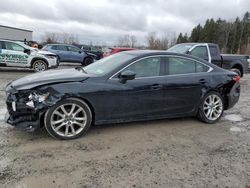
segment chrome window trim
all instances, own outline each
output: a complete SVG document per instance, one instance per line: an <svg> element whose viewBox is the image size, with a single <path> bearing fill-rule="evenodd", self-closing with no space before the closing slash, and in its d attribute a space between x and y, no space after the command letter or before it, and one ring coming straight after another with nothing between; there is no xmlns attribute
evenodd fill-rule
<svg viewBox="0 0 250 188"><path fill-rule="evenodd" d="M154 78L161 77L171 76L184 75L190 75L195 74L208 73L212 71L213 69L212 67L204 63L194 59L188 57L184 57L175 55L152 55L154 56L149 56L141 58L131 63L124 67L120 70L114 74L110 77L108 78L114 80L120 79L118 78L113 78L117 75L122 71L128 67L129 66L141 60L154 57L168 57L166 58L173 57L182 58L191 60L201 64L209 68L210 69L206 72L187 73L183 74L164 75L159 76L143 77L134 78L137 79Z"/></svg>

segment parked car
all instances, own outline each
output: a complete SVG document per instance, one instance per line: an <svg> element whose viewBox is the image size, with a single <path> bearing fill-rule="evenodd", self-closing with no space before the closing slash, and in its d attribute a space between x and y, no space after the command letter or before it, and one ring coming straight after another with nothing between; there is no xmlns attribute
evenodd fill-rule
<svg viewBox="0 0 250 188"><path fill-rule="evenodd" d="M77 47L81 49L83 51L89 53L95 54L96 56L96 60L98 60L102 58L103 58L103 51L101 50L102 49L94 46L81 45L77 45Z"/></svg>
<svg viewBox="0 0 250 188"><path fill-rule="evenodd" d="M0 40L0 66L11 67L31 68L32 69L37 72L43 71L51 68L55 68L58 66L57 61L57 57L55 54L48 52L44 52L26 45L23 43L14 41L6 40Z"/></svg>
<svg viewBox="0 0 250 188"><path fill-rule="evenodd" d="M61 62L69 62L80 63L85 66L90 64L94 62L94 60L96 57L96 55L86 52L82 51L81 49L77 47L72 45L62 44L46 44L42 49L42 50L47 51L49 51L56 54L58 57L58 61Z"/></svg>
<svg viewBox="0 0 250 188"><path fill-rule="evenodd" d="M103 54L103 57L106 57L113 54L124 51L137 50L134 48L127 48L119 47L115 47L113 48L109 48L109 50Z"/></svg>
<svg viewBox="0 0 250 188"><path fill-rule="evenodd" d="M248 60L249 56L243 55L220 54L220 50L218 45L217 44L209 43L181 43L183 44L178 44L174 46L167 50L168 52L172 52L188 54L198 57L216 65L225 69L227 69L236 72L238 75L243 76L243 74L248 72L248 69L249 65Z"/></svg>
<svg viewBox="0 0 250 188"><path fill-rule="evenodd" d="M129 51L116 54L100 60L86 67L80 67L73 69L53 70L27 76L9 83L6 89L8 114L6 115L8 123L18 128L28 131L33 131L44 126L51 136L61 139L70 139L77 138L84 134L92 124L100 124L124 122L191 116L196 116L202 121L208 123L215 123L220 119L224 111L234 106L239 99L240 93L240 87L239 83L240 77L236 73L222 69L206 61L192 56L160 51Z"/></svg>

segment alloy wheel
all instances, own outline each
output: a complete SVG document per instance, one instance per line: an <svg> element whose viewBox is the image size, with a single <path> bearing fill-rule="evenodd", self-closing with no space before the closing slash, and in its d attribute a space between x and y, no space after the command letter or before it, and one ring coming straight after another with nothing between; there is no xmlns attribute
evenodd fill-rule
<svg viewBox="0 0 250 188"><path fill-rule="evenodd" d="M52 129L59 135L65 137L72 137L77 135L82 132L82 131L85 127L87 123L87 118L86 111L80 106L76 104L72 103L67 103L59 106L54 110L51 116L50 121Z"/></svg>
<svg viewBox="0 0 250 188"><path fill-rule="evenodd" d="M208 120L213 121L217 120L221 115L223 111L223 103L220 97L214 94L212 95L207 96L207 97L204 102L203 107L204 114Z"/></svg>
<svg viewBox="0 0 250 188"><path fill-rule="evenodd" d="M34 68L36 72L45 71L47 69L46 65L43 61L39 61L39 60L34 63Z"/></svg>

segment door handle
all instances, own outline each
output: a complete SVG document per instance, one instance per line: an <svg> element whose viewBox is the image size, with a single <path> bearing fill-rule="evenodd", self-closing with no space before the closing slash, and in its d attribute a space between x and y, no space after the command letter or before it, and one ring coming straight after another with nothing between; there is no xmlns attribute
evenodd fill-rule
<svg viewBox="0 0 250 188"><path fill-rule="evenodd" d="M207 83L205 79L201 79L200 78L199 83L203 84Z"/></svg>
<svg viewBox="0 0 250 188"><path fill-rule="evenodd" d="M163 88L163 85L157 84L155 84L151 86L151 89L155 90L159 90L159 89Z"/></svg>

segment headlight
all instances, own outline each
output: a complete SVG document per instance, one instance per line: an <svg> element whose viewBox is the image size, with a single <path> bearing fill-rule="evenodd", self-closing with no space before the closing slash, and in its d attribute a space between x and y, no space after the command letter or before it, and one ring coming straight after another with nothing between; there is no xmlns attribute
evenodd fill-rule
<svg viewBox="0 0 250 188"><path fill-rule="evenodd" d="M26 104L26 105L31 107L34 108L36 102L37 103L41 103L43 102L48 98L49 94L50 93L40 94L39 94L35 92L31 93L30 93L28 97L29 100Z"/></svg>
<svg viewBox="0 0 250 188"><path fill-rule="evenodd" d="M58 58L54 55L44 55L45 57L49 59L53 59Z"/></svg>

